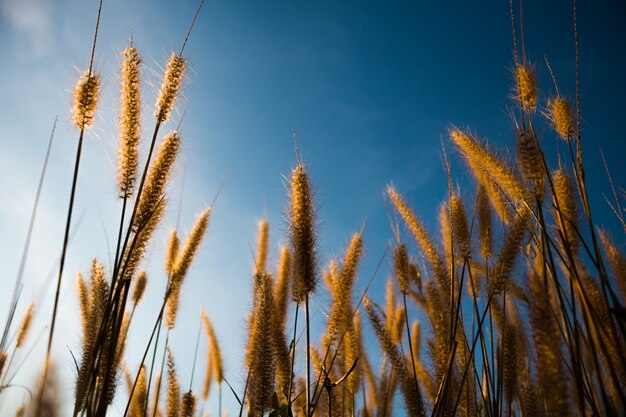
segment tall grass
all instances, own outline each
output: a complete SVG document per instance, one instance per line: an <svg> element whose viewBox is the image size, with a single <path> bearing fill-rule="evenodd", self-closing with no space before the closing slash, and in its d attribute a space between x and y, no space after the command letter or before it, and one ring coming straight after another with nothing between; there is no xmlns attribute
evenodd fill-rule
<svg viewBox="0 0 626 417"><path fill-rule="evenodd" d="M170 232L164 265L167 284L152 328L142 330L145 341L141 362L124 367L128 332L147 285L152 282L141 268L148 246L160 224L168 199L168 186L183 138L177 130L160 138L159 131L172 116L188 66L183 54L201 2L179 54L171 53L154 110L154 128L145 162L139 156L142 93L141 58L133 43L122 52L119 160L117 182L121 206L115 258L108 277L106 265L94 258L87 280L79 273L76 280L81 322L80 356L76 360L73 416L109 415L114 398L124 398L124 416L201 416L218 384L219 412L222 416L223 383L240 404L239 416L388 416L400 412L412 416L614 416L626 414L626 256L608 232L598 228L593 220L583 158L578 85L574 105L561 93L553 73L556 94L544 101L532 66L528 64L522 38L520 54L514 10L511 6L515 61L513 74L516 132L514 160L507 160L474 133L451 126L445 146L451 148L475 180L471 190L449 189L449 197L439 208L439 230L433 232L412 208L410 200L391 184L384 190L396 224L392 231L395 238L378 265L387 259L393 268L383 309L368 292L378 268L361 294L356 289L366 245L362 229L353 234L342 257L330 261L325 269L319 262L317 208L309 171L296 150L296 164L291 173L287 206L288 246L282 247L276 268L269 264L270 226L266 219L259 223L257 249L250 281L253 294L243 372L225 369L218 336L220 324L200 311L208 344L202 389L180 380L170 345L171 330L176 327L186 277L207 232L212 208L202 210L188 235L182 241L176 228ZM92 66L101 9L100 3L89 69L79 79L74 93L73 120L80 133L43 375L31 402L22 405L16 415L59 415L55 370L51 353L84 132L94 121L100 85ZM24 348L32 326L34 304L30 303L16 329L11 328L16 299L0 345L0 393L7 389L22 364L15 364L16 351ZM309 302L318 291L321 277L330 295L326 325L316 344ZM558 166L549 166L543 149L549 140L564 140L567 149ZM246 382L242 388L230 385L242 372ZM118 389L122 373L126 378L126 397ZM376 339L378 350L366 349L364 341ZM417 251L412 252L405 239L415 240ZM540 137L544 124L555 133ZM300 308L304 309L304 322L298 322ZM394 408L401 396L403 411Z"/></svg>

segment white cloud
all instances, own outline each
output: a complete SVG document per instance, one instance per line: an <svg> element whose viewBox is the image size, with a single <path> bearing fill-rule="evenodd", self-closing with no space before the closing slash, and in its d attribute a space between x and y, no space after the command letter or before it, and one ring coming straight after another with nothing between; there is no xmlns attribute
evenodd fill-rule
<svg viewBox="0 0 626 417"><path fill-rule="evenodd" d="M15 32L20 49L25 47L29 48L26 50L22 50L21 55L35 58L39 58L50 53L52 45L51 38L52 21L48 4L39 0L0 0L0 12L3 18L7 20L11 27Z"/></svg>

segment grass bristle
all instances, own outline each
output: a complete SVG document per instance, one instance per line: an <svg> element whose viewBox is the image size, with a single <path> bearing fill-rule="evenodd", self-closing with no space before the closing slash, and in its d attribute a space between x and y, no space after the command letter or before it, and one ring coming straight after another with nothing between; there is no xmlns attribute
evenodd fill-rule
<svg viewBox="0 0 626 417"><path fill-rule="evenodd" d="M74 93L74 101L72 114L74 125L80 130L91 127L93 124L94 119L100 92L100 77L90 72L85 72L77 81Z"/></svg>
<svg viewBox="0 0 626 417"><path fill-rule="evenodd" d="M572 138L575 132L574 117L572 107L568 100L564 96L557 95L557 96L549 100L545 111L545 115L560 138L567 141Z"/></svg>
<svg viewBox="0 0 626 417"><path fill-rule="evenodd" d="M132 195L137 177L138 163L138 153L141 130L140 118L141 108L141 79L140 69L142 62L137 50L132 45L122 52L121 82L120 113L120 138L118 150L118 186L120 197L128 197Z"/></svg>
<svg viewBox="0 0 626 417"><path fill-rule="evenodd" d="M291 250L293 257L293 276L292 289L294 300L301 303L309 293L314 292L317 282L317 254L315 246L315 212L310 181L304 165L299 164L292 170L291 181L291 205L289 215L291 230Z"/></svg>
<svg viewBox="0 0 626 417"><path fill-rule="evenodd" d="M167 64L160 93L156 105L155 116L158 122L163 123L169 118L177 99L183 78L184 78L186 65L186 60L180 56L176 55L173 52Z"/></svg>
<svg viewBox="0 0 626 417"><path fill-rule="evenodd" d="M34 303L30 303L19 325L17 334L16 339L16 348L19 348L23 346L30 329L34 312L34 307L35 307Z"/></svg>

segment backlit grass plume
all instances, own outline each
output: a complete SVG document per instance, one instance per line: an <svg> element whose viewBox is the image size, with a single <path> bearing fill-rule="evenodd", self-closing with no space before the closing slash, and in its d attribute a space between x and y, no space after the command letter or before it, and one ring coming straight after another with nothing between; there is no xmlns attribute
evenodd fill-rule
<svg viewBox="0 0 626 417"><path fill-rule="evenodd" d="M618 248L606 232L600 230L599 234L602 244L607 255L609 265L615 278L622 298L622 302L626 304L626 257Z"/></svg>
<svg viewBox="0 0 626 417"><path fill-rule="evenodd" d="M92 126L94 119L100 92L100 77L90 72L85 72L77 81L74 92L74 100L72 114L73 124L80 130L87 128Z"/></svg>
<svg viewBox="0 0 626 417"><path fill-rule="evenodd" d="M120 197L127 197L132 196L137 176L138 162L138 152L141 130L140 118L141 108L141 86L140 69L142 61L136 49L131 42L131 46L122 52L121 80L120 115L119 121L120 137L118 152L118 174L117 178Z"/></svg>
<svg viewBox="0 0 626 417"><path fill-rule="evenodd" d="M398 286L401 292L405 294L409 291L409 264L408 253L407 248L405 244L398 244L394 250L394 268Z"/></svg>
<svg viewBox="0 0 626 417"><path fill-rule="evenodd" d="M315 246L315 211L310 181L305 166L300 163L292 170L291 181L291 204L289 214L291 233L291 252L293 256L293 285L292 289L294 298L297 302L303 301L306 295L314 291L317 281L317 254Z"/></svg>
<svg viewBox="0 0 626 417"><path fill-rule="evenodd" d="M132 298L132 302L133 306L137 306L140 302L143 296L147 282L147 275L145 271L141 271L138 275L133 289Z"/></svg>
<svg viewBox="0 0 626 417"><path fill-rule="evenodd" d="M144 416L144 412L147 399L147 383L146 370L145 366L142 366L139 374L139 378L134 392L131 400L129 412L129 417L140 417Z"/></svg>
<svg viewBox="0 0 626 417"><path fill-rule="evenodd" d="M387 186L387 193L395 209L403 219L408 228L430 264L438 283L441 287L442 297L447 300L450 291L449 274L446 269L444 261L439 251L427 230L420 221L417 216L393 186Z"/></svg>
<svg viewBox="0 0 626 417"><path fill-rule="evenodd" d="M274 286L274 293L273 297L274 305L273 318L274 322L273 327L273 336L275 344L277 391L288 397L289 385L293 383L292 379L291 358L285 332L291 275L291 256L287 247L282 247L281 250L276 282Z"/></svg>
<svg viewBox="0 0 626 417"><path fill-rule="evenodd" d="M552 175L552 180L554 188L553 202L555 209L555 215L562 238L560 239L563 249L567 248L571 252L573 256L577 255L579 243L578 234L578 213L574 185L570 176L564 170L558 169Z"/></svg>
<svg viewBox="0 0 626 417"><path fill-rule="evenodd" d="M477 215L479 234L480 249L481 255L484 259L488 259L491 257L493 249L493 229L491 208L488 201L487 192L482 182L478 187L477 192Z"/></svg>
<svg viewBox="0 0 626 417"><path fill-rule="evenodd" d="M261 273L265 271L266 267L268 252L269 228L269 222L266 220L260 220L258 227L258 234L257 253L255 265L255 274Z"/></svg>
<svg viewBox="0 0 626 417"><path fill-rule="evenodd" d="M171 175L172 169L180 147L180 138L177 132L175 131L167 135L160 146L158 152L156 159L150 168L137 208L133 226L136 231L144 227L159 203L163 199L165 187Z"/></svg>
<svg viewBox="0 0 626 417"><path fill-rule="evenodd" d="M35 306L34 303L30 303L19 325L17 334L16 339L16 348L19 348L23 346L30 329L32 321Z"/></svg>
<svg viewBox="0 0 626 417"><path fill-rule="evenodd" d="M469 256L471 249L471 241L468 226L468 221L464 205L462 199L457 194L453 194L450 198L450 203L451 223L454 236L454 241L459 254L463 257Z"/></svg>
<svg viewBox="0 0 626 417"><path fill-rule="evenodd" d="M492 269L492 275L490 276L489 287L490 291L500 292L504 289L511 275L513 268L522 248L524 238L527 234L529 217L529 212L526 208L522 207L511 225L508 229L504 238L502 246Z"/></svg>
<svg viewBox="0 0 626 417"><path fill-rule="evenodd" d="M196 409L196 398L191 390L183 395L181 403L181 410L180 417L194 417Z"/></svg>
<svg viewBox="0 0 626 417"><path fill-rule="evenodd" d="M522 65L518 65L516 70L517 86L517 98L524 107L530 109L534 109L537 104L537 90L535 74L530 66Z"/></svg>
<svg viewBox="0 0 626 417"><path fill-rule="evenodd" d="M175 104L180 87L185 74L186 60L180 56L176 55L172 53L166 68L160 93L156 104L155 117L159 123L164 123L168 119Z"/></svg>
<svg viewBox="0 0 626 417"><path fill-rule="evenodd" d="M175 263L172 269L170 285L170 293L167 302L166 324L170 329L174 327L177 315L180 298L180 292L185 277L199 249L208 227L211 208L208 208L198 216L190 233L185 242L185 244L178 255Z"/></svg>
<svg viewBox="0 0 626 417"><path fill-rule="evenodd" d="M248 403L250 415L259 416L270 409L272 395L274 394L275 368L274 341L272 337L273 315L274 311L273 298L272 277L267 273L259 275L254 305L254 309L251 320L246 361L249 374L248 393Z"/></svg>
<svg viewBox="0 0 626 417"><path fill-rule="evenodd" d="M535 195L542 201L545 189L544 183L545 173L541 152L538 140L533 129L529 128L519 128L517 132L517 162L522 178L531 184Z"/></svg>
<svg viewBox="0 0 626 417"><path fill-rule="evenodd" d="M179 247L180 243L176 230L172 229L169 236L168 243L166 251L166 257L165 270L167 274L171 277L178 254Z"/></svg>
<svg viewBox="0 0 626 417"><path fill-rule="evenodd" d="M409 415L414 416L425 416L425 412L421 395L421 393L412 376L408 370L406 360L400 353L396 345L392 340L390 336L375 310L370 300L366 297L365 302L365 307L376 336L384 353L391 363L395 372L399 375L399 379L404 401Z"/></svg>
<svg viewBox="0 0 626 417"><path fill-rule="evenodd" d="M146 248L165 213L166 202L164 198L162 198L156 202L156 204L140 231L135 237L134 244L128 247L125 254L125 262L123 270L123 278L127 280L132 280L143 258Z"/></svg>
<svg viewBox="0 0 626 417"><path fill-rule="evenodd" d="M509 210L502 203L502 198L499 189L506 193L513 203L521 203L524 199L524 189L518 178L514 175L510 168L499 158L487 149L474 137L456 128L450 129L450 137L467 163L470 169L479 181L485 185L489 197L501 218L505 222L509 222ZM491 188L488 184L492 184Z"/></svg>
<svg viewBox="0 0 626 417"><path fill-rule="evenodd" d="M180 389L173 356L169 348L167 351L167 360L168 376L166 400L166 417L179 417L180 405Z"/></svg>
<svg viewBox="0 0 626 417"><path fill-rule="evenodd" d="M566 141L573 137L575 130L574 117L571 105L567 99L560 95L558 95L547 102L547 107L544 113L559 137Z"/></svg>
<svg viewBox="0 0 626 417"><path fill-rule="evenodd" d="M358 268L359 262L363 255L363 239L361 233L355 233L352 238L346 252L341 268L338 275L333 283L331 290L333 301L329 315L328 326L328 334L337 344L343 336L345 332L350 330L352 326L352 294Z"/></svg>
<svg viewBox="0 0 626 417"><path fill-rule="evenodd" d="M201 316L209 344L209 361L213 370L214 379L217 384L221 384L224 378L224 373L222 356L219 344L214 328L203 308L201 311Z"/></svg>

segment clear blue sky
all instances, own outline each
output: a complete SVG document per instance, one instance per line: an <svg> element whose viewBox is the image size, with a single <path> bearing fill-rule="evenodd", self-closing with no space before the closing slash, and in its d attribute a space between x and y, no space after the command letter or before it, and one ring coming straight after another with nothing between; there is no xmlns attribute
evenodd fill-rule
<svg viewBox="0 0 626 417"><path fill-rule="evenodd" d="M268 217L271 224L271 261L277 260L279 243L285 241L286 178L294 164L292 132L296 128L301 152L310 169L319 205L321 263L342 252L351 234L365 222L366 257L358 287L362 289L392 236L382 195L384 186L392 181L433 229L437 208L447 192L440 156L441 141L451 124L470 128L498 147L514 147L512 121L509 115L513 58L508 2L349 2L238 1L207 0L186 50L191 69L178 114L165 130L174 129L187 103L189 108L182 128L183 152L172 187L172 201L162 234L155 239L146 264L150 274L148 301L141 307L129 345L142 346L164 286L162 263L165 231L176 224L178 202L185 179L180 227L187 231L198 213L211 201L223 180L226 185L214 209L207 239L185 285L180 321L172 338L182 380L188 380L201 305L205 307L223 344L227 377L238 386L245 377L241 369L246 312L250 304L250 274L258 219ZM38 295L54 265L62 238L77 133L70 123L69 105L75 77L87 66L98 1L0 0L0 204L0 306L6 306L17 268L39 172L52 122L57 113L59 121L27 270L21 307ZM77 234L70 249L61 308L62 331L55 340L55 354L62 367L72 363L69 351L79 347L74 281L75 272L88 270L90 258L97 257L108 264L119 207L115 199L116 127L119 52L127 46L131 32L145 62L145 72L152 84L145 83L146 133L154 125L150 116L161 69L171 50L178 50L198 2L105 0L95 62L104 82L100 111L85 147L76 207ZM593 202L599 222L611 230L620 231L600 195L611 192L597 150L602 146L617 185L625 185L623 121L626 110L625 54L626 10L618 2L579 2L583 135ZM574 56L571 3L527 1L524 10L526 53L536 68L542 99L555 93L542 57L547 55L558 78L561 91L574 97ZM462 166L455 161L453 174L464 196L473 195L473 186ZM543 146L552 157L559 144L551 130L540 129ZM318 324L323 322L326 296L322 290L313 304ZM388 263L374 281L374 297L380 299ZM49 320L51 303L40 306L39 327ZM136 366L138 351L129 350L129 365ZM227 393L224 403L232 409L234 402ZM40 349L33 358L36 363L44 355ZM73 391L67 382L67 400ZM31 383L30 374L20 382ZM204 341L200 357L204 361Z"/></svg>

